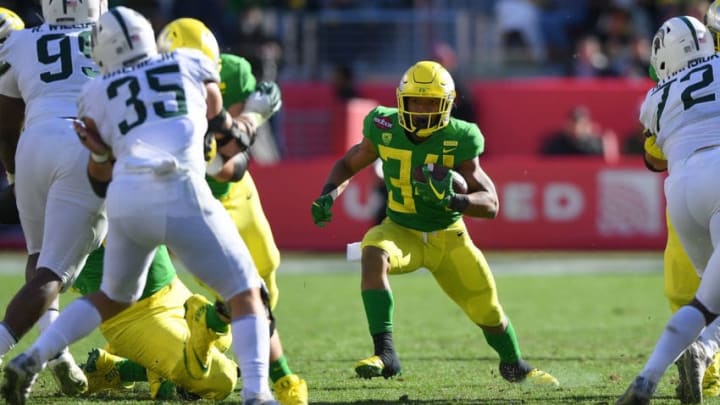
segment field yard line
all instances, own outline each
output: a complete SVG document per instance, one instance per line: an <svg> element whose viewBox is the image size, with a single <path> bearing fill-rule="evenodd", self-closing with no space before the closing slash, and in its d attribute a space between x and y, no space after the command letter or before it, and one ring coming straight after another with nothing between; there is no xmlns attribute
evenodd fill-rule
<svg viewBox="0 0 720 405"><path fill-rule="evenodd" d="M613 252L609 251L579 252L486 252L485 255L494 274L526 274L549 275L574 274L618 273L631 272L637 273L662 272L662 252ZM331 254L320 256L313 254L294 254L284 254L279 270L282 273L360 272L359 261L351 262L346 261L344 256Z"/></svg>
<svg viewBox="0 0 720 405"><path fill-rule="evenodd" d="M510 274L552 275L573 274L620 273L628 272L641 273L662 271L662 252L622 252L606 251L580 252L486 252L485 254L493 272L497 275ZM349 262L341 254L284 252L279 270L280 274L324 273L360 272L359 261ZM25 257L23 252L6 251L0 253L0 274L23 274L25 266ZM179 261L174 261L180 271L185 271Z"/></svg>

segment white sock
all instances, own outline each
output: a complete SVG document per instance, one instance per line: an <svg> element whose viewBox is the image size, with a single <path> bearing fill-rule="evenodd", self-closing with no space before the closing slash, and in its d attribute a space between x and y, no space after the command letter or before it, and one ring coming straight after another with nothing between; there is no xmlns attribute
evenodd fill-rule
<svg viewBox="0 0 720 405"><path fill-rule="evenodd" d="M10 331L5 323L0 322L0 357L1 357L8 352L14 347L17 342L14 336Z"/></svg>
<svg viewBox="0 0 720 405"><path fill-rule="evenodd" d="M41 334L58 318L59 314L59 295L56 295L55 299L51 303L46 311L37 322L37 326L40 333Z"/></svg>
<svg viewBox="0 0 720 405"><path fill-rule="evenodd" d="M720 317L717 317L714 321L709 324L702 333L699 340L703 345L706 351L711 357L717 352L720 347Z"/></svg>
<svg viewBox="0 0 720 405"><path fill-rule="evenodd" d="M58 318L59 314L59 296L58 294L46 311L37 322L37 326L40 334L41 334ZM56 357L63 353L68 351L67 346L63 350L54 357Z"/></svg>
<svg viewBox="0 0 720 405"><path fill-rule="evenodd" d="M705 319L702 313L694 307L688 305L681 308L671 317L656 344L655 348L640 375L657 384L662 376L670 365L674 363L683 352L698 336L705 326Z"/></svg>
<svg viewBox="0 0 720 405"><path fill-rule="evenodd" d="M65 308L56 321L52 323L36 341L27 352L32 354L38 361L44 364L49 360L54 357L64 348L68 346L72 343L89 334L101 324L101 317L98 311L90 302L85 299L76 299Z"/></svg>
<svg viewBox="0 0 720 405"><path fill-rule="evenodd" d="M269 325L267 319L253 314L237 318L231 322L232 333L233 337L232 346L240 368L243 381L242 398L253 398L262 393L269 393L270 389L268 384L269 368Z"/></svg>

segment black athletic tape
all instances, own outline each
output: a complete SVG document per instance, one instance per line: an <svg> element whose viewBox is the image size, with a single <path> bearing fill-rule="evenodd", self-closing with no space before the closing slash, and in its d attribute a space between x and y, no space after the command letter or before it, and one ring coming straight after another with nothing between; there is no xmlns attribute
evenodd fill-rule
<svg viewBox="0 0 720 405"><path fill-rule="evenodd" d="M717 318L718 314L715 314L708 310L697 298L693 298L693 299L689 305L694 307L699 310L702 314L705 320L705 324L708 325Z"/></svg>

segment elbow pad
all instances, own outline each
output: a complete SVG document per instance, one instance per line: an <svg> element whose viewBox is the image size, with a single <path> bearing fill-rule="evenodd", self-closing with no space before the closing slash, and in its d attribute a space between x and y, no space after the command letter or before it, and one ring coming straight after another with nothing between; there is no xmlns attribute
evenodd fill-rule
<svg viewBox="0 0 720 405"><path fill-rule="evenodd" d="M241 180L248 169L250 156L248 152L244 151L239 153L232 158L231 161L233 164L233 172L230 181L235 182Z"/></svg>
<svg viewBox="0 0 720 405"><path fill-rule="evenodd" d="M235 140L243 150L248 149L252 144L254 140L251 134L250 128L244 123L231 119L232 124L228 129L225 125L229 113L223 108L218 115L208 121L208 128L209 130L220 134L221 136L217 141L218 149L231 141Z"/></svg>
<svg viewBox="0 0 720 405"><path fill-rule="evenodd" d="M91 187L93 191L98 197L102 198L106 198L107 189L110 181L101 181L97 180L90 175L88 170L87 174Z"/></svg>

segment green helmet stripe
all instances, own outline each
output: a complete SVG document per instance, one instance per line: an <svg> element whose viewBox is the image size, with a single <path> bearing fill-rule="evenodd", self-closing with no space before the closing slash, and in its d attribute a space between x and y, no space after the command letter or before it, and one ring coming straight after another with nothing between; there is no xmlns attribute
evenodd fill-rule
<svg viewBox="0 0 720 405"><path fill-rule="evenodd" d="M111 14L115 17L119 24L123 32L123 34L128 44L130 49L133 49L133 45L126 25L122 17L118 11L114 8L110 10Z"/></svg>
<svg viewBox="0 0 720 405"><path fill-rule="evenodd" d="M693 40L696 47L696 50L700 51L699 42L697 37L697 33L693 25L688 19L688 18L684 16L680 16L682 17L679 17L688 27L692 35Z"/></svg>

